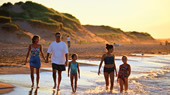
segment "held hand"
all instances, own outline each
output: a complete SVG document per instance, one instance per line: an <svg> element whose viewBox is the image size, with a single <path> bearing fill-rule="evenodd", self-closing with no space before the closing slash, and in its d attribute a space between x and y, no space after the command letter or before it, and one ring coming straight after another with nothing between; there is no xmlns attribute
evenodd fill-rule
<svg viewBox="0 0 170 95"><path fill-rule="evenodd" d="M117 78L117 83L119 83L119 78Z"/></svg>
<svg viewBox="0 0 170 95"><path fill-rule="evenodd" d="M69 74L68 72L68 76L69 78Z"/></svg>
<svg viewBox="0 0 170 95"><path fill-rule="evenodd" d="M22 65L26 65L27 63L27 61L24 61L26 62Z"/></svg>
<svg viewBox="0 0 170 95"><path fill-rule="evenodd" d="M48 60L46 58L45 63L48 63Z"/></svg>
<svg viewBox="0 0 170 95"><path fill-rule="evenodd" d="M44 63L46 63L46 59L44 59Z"/></svg>
<svg viewBox="0 0 170 95"><path fill-rule="evenodd" d="M117 74L116 72L116 76L117 78Z"/></svg>
<svg viewBox="0 0 170 95"><path fill-rule="evenodd" d="M100 69L98 72L98 75L100 75Z"/></svg>
<svg viewBox="0 0 170 95"><path fill-rule="evenodd" d="M25 63L22 65L26 65L26 61Z"/></svg>
<svg viewBox="0 0 170 95"><path fill-rule="evenodd" d="M68 62L68 61L66 61L65 64L66 67Z"/></svg>

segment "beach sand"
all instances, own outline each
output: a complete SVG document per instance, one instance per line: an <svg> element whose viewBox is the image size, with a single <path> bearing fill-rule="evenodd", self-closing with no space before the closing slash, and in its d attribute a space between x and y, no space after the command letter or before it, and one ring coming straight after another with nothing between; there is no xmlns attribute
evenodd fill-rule
<svg viewBox="0 0 170 95"><path fill-rule="evenodd" d="M13 90L14 86L9 84L3 83L0 82L0 94L7 93Z"/></svg>
<svg viewBox="0 0 170 95"><path fill-rule="evenodd" d="M25 63L25 58L27 51L28 45L24 45L18 44L20 45L12 44L0 43L0 75L5 74L29 74L30 72L29 67L29 63L26 64L28 65L21 65ZM129 55L136 56L131 54L133 53L156 54L166 54L170 53L170 46L166 46L157 44L124 44L120 47L115 47L114 50L115 48L114 52L115 56ZM106 44L73 44L69 50L69 59L72 53L77 53L79 57L79 59L94 60L100 60L101 56L106 52L105 45ZM0 80L0 94L9 92L13 90L14 86L4 83L3 84ZM51 63L46 64L42 59L42 67L51 67ZM45 55L48 48L48 45L43 45L43 50ZM80 66L92 66L92 65L84 63L80 63ZM47 70L41 69L41 73L43 71L49 71Z"/></svg>

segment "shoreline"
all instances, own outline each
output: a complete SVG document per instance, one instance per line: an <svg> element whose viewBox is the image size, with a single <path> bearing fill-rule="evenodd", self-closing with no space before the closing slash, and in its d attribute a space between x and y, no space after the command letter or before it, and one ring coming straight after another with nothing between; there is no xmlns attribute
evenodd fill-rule
<svg viewBox="0 0 170 95"><path fill-rule="evenodd" d="M3 94L8 93L14 90L15 86L12 85L7 83L2 83L4 82L0 81L0 85L3 84L3 86L0 86L0 90L3 90L1 91L0 92L0 94ZM80 66L93 66L88 64L88 63L79 63L83 65ZM48 72L52 70L41 70L41 72L46 72L47 71ZM19 68L17 66L13 66L13 68ZM5 65L4 68L6 66L8 69L8 65ZM25 67L24 69L27 69L25 68L29 69L30 68ZM44 64L43 67L45 67ZM49 62L49 64L50 64L50 63ZM48 64L48 66L49 66L49 65ZM95 66L96 66L96 65L95 64ZM11 65L11 67L12 67L12 66ZM21 67L22 67L22 66L21 65ZM24 67L24 66L23 65L23 67ZM46 65L46 67L47 67L47 66ZM0 73L0 75L1 75L1 74ZM16 85L16 87L17 87L17 86ZM3 91L3 92L2 93L2 91Z"/></svg>
<svg viewBox="0 0 170 95"><path fill-rule="evenodd" d="M0 48L0 75L17 74L30 74L29 63L26 64L28 65L22 65L25 61L26 52L28 47L28 45L15 44L11 44L3 43L0 42L1 47ZM146 55L162 55L168 53L170 53L170 47L165 46L156 44L143 45L141 44L124 44L124 45L120 47L116 47L115 46L113 54L114 52L115 56L117 56L121 57L122 55L126 55L130 57L152 57ZM71 54L75 53L78 54L79 60L87 60L96 61L101 60L101 56L106 53L105 44L71 44L71 48L69 48L69 59L71 55ZM47 67L51 68L51 63L46 64L44 61L41 61L41 67ZM97 65L85 63L80 63L80 66L97 66ZM48 45L43 45L43 50L45 55L48 48ZM48 70L40 69L40 72L48 72L51 70ZM15 87L13 86L8 86L12 88L8 88L11 89L6 91L10 92ZM144 56L139 55L143 52L144 54ZM119 59L114 59L117 60L121 60ZM0 84L2 83L0 80ZM2 89L0 89L0 90L4 90ZM5 82L4 84L6 84Z"/></svg>
<svg viewBox="0 0 170 95"><path fill-rule="evenodd" d="M0 68L1 68L0 71L0 75L4 75L15 74L30 74L30 70L28 64L26 66L24 65L17 65L19 64L11 65L4 65L6 64L2 65L1 63ZM0 81L0 94L3 94L8 93L12 91L14 91L12 90L16 87L12 85L7 83L4 83ZM79 63L81 67L82 66L96 66L96 65L85 63ZM48 70L40 68L40 72L51 72L51 70ZM42 66L43 67L47 67L52 68L50 67L51 63L49 63Z"/></svg>

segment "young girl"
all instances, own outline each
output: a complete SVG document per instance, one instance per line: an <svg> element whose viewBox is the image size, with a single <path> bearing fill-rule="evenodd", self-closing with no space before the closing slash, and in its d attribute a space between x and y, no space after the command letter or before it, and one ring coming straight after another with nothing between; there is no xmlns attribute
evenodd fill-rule
<svg viewBox="0 0 170 95"><path fill-rule="evenodd" d="M30 61L29 59L30 67L31 74L32 86L30 87L34 87L34 68L36 68L36 72L37 78L36 77L37 84L37 88L39 88L39 72L41 64L40 59L39 53L41 53L42 56L45 61L45 58L43 52L42 47L39 43L38 45L39 40L39 36L34 36L32 39L32 44L29 45L27 54L25 62L24 66L25 65L26 65L28 57L31 51Z"/></svg>
<svg viewBox="0 0 170 95"><path fill-rule="evenodd" d="M106 86L106 90L108 90L109 82L109 76L110 78L111 86L110 87L110 91L114 90L113 89L114 83L114 70L116 73L116 78L117 76L117 72L115 62L115 57L113 53L112 55L113 49L113 45L106 44L106 47L107 51L105 55L104 53L101 59L100 66L99 64L98 76L100 73L100 69L102 65L102 64L104 60L105 65L104 66L104 74Z"/></svg>
<svg viewBox="0 0 170 95"><path fill-rule="evenodd" d="M70 78L72 90L74 92L76 92L77 86L77 72L78 70L79 77L80 79L80 74L79 65L76 61L78 56L76 55L78 54L74 54L70 57L72 57L72 61L70 63L69 61L68 72L68 78L69 76L69 72L71 67ZM75 88L73 85L73 80L75 80Z"/></svg>
<svg viewBox="0 0 170 95"><path fill-rule="evenodd" d="M120 64L118 75L118 80L120 87L120 92L123 92L123 84L126 92L127 92L128 88L128 78L131 72L131 68L129 64L127 63L127 59L128 60L126 56L123 56L122 59L123 64L121 66Z"/></svg>

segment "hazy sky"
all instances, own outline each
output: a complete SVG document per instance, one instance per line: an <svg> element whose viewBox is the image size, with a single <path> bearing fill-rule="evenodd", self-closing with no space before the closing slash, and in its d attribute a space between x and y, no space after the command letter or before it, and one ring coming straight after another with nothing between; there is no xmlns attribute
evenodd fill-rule
<svg viewBox="0 0 170 95"><path fill-rule="evenodd" d="M147 32L151 34L154 38L170 38L170 0L32 0L32 1L43 4L44 5L50 8L52 8L60 12L66 12L71 14L79 19L82 24L103 25L108 25L116 28L120 28L125 31L130 31ZM1 5L6 2L9 2L14 3L20 1L28 1L26 0L0 0L0 5Z"/></svg>

